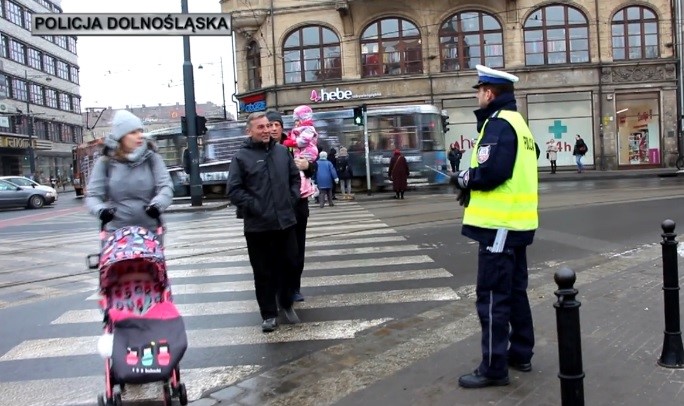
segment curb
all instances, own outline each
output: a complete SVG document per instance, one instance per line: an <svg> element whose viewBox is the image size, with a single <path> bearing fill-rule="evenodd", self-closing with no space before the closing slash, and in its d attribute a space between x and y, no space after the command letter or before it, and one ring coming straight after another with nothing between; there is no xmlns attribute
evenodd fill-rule
<svg viewBox="0 0 684 406"><path fill-rule="evenodd" d="M219 210L224 209L231 204L228 202L215 203L211 202L205 203L201 206L191 206L190 203L184 204L177 204L175 203L165 210L165 213L179 213L198 212L215 211Z"/></svg>

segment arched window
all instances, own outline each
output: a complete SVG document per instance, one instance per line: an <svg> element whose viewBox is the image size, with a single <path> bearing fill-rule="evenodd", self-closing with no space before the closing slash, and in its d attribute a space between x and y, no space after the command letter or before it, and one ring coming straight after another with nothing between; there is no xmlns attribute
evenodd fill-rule
<svg viewBox="0 0 684 406"><path fill-rule="evenodd" d="M503 46L503 32L500 23L491 15L477 11L470 11L455 14L443 23L439 31L441 62L441 72L474 69L477 64L481 64L495 68L504 67Z"/></svg>
<svg viewBox="0 0 684 406"><path fill-rule="evenodd" d="M400 18L387 18L371 23L363 32L361 36L362 76L366 77L387 75L416 74L423 72L422 53L422 43L420 33L416 25L407 20Z"/></svg>
<svg viewBox="0 0 684 406"><path fill-rule="evenodd" d="M658 21L654 12L646 7L640 6L629 6L618 11L614 16L612 22L612 36L613 58L615 60L659 58L658 33Z"/></svg>
<svg viewBox="0 0 684 406"><path fill-rule="evenodd" d="M575 63L584 63L589 61L588 23L585 15L575 8L565 5L553 5L540 8L531 14L524 23L524 33L526 65L537 65Z"/></svg>
<svg viewBox="0 0 684 406"><path fill-rule="evenodd" d="M285 84L322 81L329 79L341 79L341 61L340 40L336 33L330 29L322 26L307 26L296 30L288 35L283 47Z"/></svg>
<svg viewBox="0 0 684 406"><path fill-rule="evenodd" d="M248 86L249 90L259 89L262 87L261 80L261 61L260 48L256 40L249 43L247 49L247 53L246 60L247 58L248 81Z"/></svg>

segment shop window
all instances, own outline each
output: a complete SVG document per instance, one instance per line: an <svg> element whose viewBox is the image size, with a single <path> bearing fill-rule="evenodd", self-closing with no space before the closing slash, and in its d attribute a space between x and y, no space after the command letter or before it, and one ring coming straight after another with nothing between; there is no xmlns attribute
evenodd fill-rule
<svg viewBox="0 0 684 406"><path fill-rule="evenodd" d="M341 79L341 51L339 38L335 32L328 28L321 26L308 26L296 30L288 35L283 47L285 83L317 82L332 79Z"/></svg>
<svg viewBox="0 0 684 406"><path fill-rule="evenodd" d="M366 27L361 36L360 44L362 61L362 77L408 74L418 74L423 72L422 51L422 44L421 35L416 25L407 20L399 18L387 18L374 22Z"/></svg>
<svg viewBox="0 0 684 406"><path fill-rule="evenodd" d="M545 65L589 62L589 45L588 24L586 16L578 10L572 7L564 5L552 5L539 8L528 17L524 25L524 40L526 65Z"/></svg>
<svg viewBox="0 0 684 406"><path fill-rule="evenodd" d="M659 95L656 93L632 94L616 94L616 116L618 133L619 165L659 165L661 161L661 154Z"/></svg>
<svg viewBox="0 0 684 406"><path fill-rule="evenodd" d="M501 25L496 18L486 13L475 11L468 11L455 14L442 24L439 32L440 44L441 68L442 72L470 69L475 69L476 64L480 64L494 68L504 67L503 46L503 33Z"/></svg>
<svg viewBox="0 0 684 406"><path fill-rule="evenodd" d="M615 14L612 21L612 39L613 59L618 60L659 58L658 21L654 12L646 7L640 6L631 6L622 9Z"/></svg>
<svg viewBox="0 0 684 406"><path fill-rule="evenodd" d="M248 89L251 90L260 89L262 85L261 70L261 57L260 48L258 42L252 41L247 48L247 56L248 82Z"/></svg>

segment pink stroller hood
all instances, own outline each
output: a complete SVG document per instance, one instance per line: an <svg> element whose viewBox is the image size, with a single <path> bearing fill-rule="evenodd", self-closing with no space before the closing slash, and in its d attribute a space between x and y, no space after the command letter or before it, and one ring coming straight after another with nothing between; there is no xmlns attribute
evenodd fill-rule
<svg viewBox="0 0 684 406"><path fill-rule="evenodd" d="M108 236L101 251L99 264L100 276L100 287L102 291L116 284L121 276L127 273L138 272L149 273L154 281L163 285L167 284L166 264L162 245L157 235L152 231L144 227L136 226L129 226L118 229Z"/></svg>

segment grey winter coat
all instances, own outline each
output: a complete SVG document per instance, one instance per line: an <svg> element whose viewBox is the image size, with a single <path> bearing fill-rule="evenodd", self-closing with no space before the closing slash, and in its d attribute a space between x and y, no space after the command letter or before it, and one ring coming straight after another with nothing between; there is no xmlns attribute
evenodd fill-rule
<svg viewBox="0 0 684 406"><path fill-rule="evenodd" d="M289 153L288 149L272 140L267 144L255 142L248 138L242 147L232 159L229 169L229 178L227 184L228 195L232 204L241 209L244 217L244 232L260 232L282 230L297 224L294 207L300 200L300 175L292 157Z"/></svg>
<svg viewBox="0 0 684 406"><path fill-rule="evenodd" d="M96 161L86 189L85 203L90 212L96 217L103 208L116 208L115 219L106 226L107 230L114 230L121 227L135 225L155 229L157 225L155 220L149 217L145 212L145 207L149 205L156 205L160 212L166 210L172 202L173 196L173 184L162 157L149 148L138 161L134 162L116 160L108 153ZM109 175L107 179L107 165Z"/></svg>

